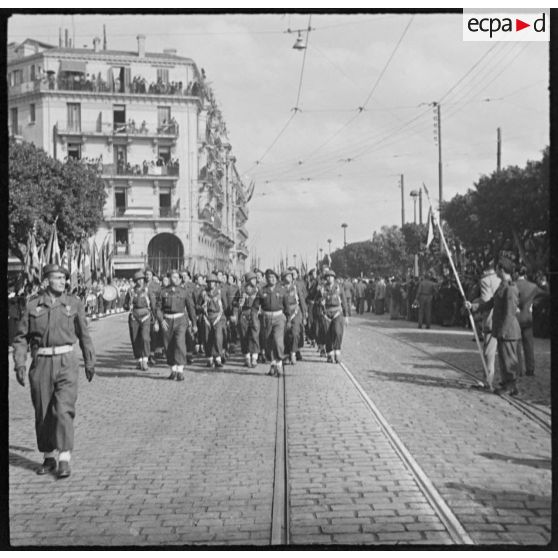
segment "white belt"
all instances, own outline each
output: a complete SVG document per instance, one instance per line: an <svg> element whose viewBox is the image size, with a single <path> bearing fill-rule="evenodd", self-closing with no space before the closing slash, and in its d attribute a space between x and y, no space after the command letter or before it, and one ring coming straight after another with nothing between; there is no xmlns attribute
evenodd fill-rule
<svg viewBox="0 0 558 558"><path fill-rule="evenodd" d="M167 319L172 319L180 317L185 315L183 311L182 313L166 314L164 314L164 318Z"/></svg>
<svg viewBox="0 0 558 558"><path fill-rule="evenodd" d="M267 316L278 316L284 313L283 312L282 310L277 310L279 311L264 311L264 314Z"/></svg>
<svg viewBox="0 0 558 558"><path fill-rule="evenodd" d="M74 347L73 345L63 345L61 346L45 347L41 347L37 349L37 355L46 356L51 356L63 354L73 351Z"/></svg>

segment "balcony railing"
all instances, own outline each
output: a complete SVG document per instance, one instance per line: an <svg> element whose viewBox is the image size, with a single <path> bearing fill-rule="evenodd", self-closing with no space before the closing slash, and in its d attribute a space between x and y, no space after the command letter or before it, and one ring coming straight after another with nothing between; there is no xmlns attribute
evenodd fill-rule
<svg viewBox="0 0 558 558"><path fill-rule="evenodd" d="M165 176L174 177L179 177L179 168L178 164L173 166L169 165L158 166L152 162L145 164L108 164L102 164L102 173L106 175L115 176L134 176L157 177Z"/></svg>
<svg viewBox="0 0 558 558"><path fill-rule="evenodd" d="M156 136L177 137L179 132L178 124L174 123L157 126L148 124L144 121L140 123L136 123L132 118L126 123L103 122L99 120L93 121L85 121L73 123L64 122L60 121L56 123L56 129L58 134L66 134L79 133L89 135L117 136L122 135L128 135L154 137Z"/></svg>
<svg viewBox="0 0 558 558"><path fill-rule="evenodd" d="M113 212L112 217L117 218L155 219L160 218L177 219L180 215L179 207L170 207L164 206L154 210L154 207L115 207Z"/></svg>
<svg viewBox="0 0 558 558"><path fill-rule="evenodd" d="M164 218L175 218L179 217L179 212L178 208L168 207L160 207L159 210L159 217Z"/></svg>
<svg viewBox="0 0 558 558"><path fill-rule="evenodd" d="M117 255L129 255L130 253L129 244L127 243L121 243L117 242L114 246L114 254Z"/></svg>

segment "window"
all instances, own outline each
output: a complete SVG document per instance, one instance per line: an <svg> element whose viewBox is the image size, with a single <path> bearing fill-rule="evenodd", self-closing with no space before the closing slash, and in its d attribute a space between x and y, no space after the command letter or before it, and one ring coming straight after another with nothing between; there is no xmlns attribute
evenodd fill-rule
<svg viewBox="0 0 558 558"><path fill-rule="evenodd" d="M167 217L171 216L171 193L170 188L160 188L159 198L160 216L163 217Z"/></svg>
<svg viewBox="0 0 558 558"><path fill-rule="evenodd" d="M170 124L171 116L171 111L170 107L159 106L157 109L158 113L158 127L161 128Z"/></svg>
<svg viewBox="0 0 558 558"><path fill-rule="evenodd" d="M76 160L80 160L81 158L81 144L75 143L68 143L68 147L67 151L69 160L71 158Z"/></svg>
<svg viewBox="0 0 558 558"><path fill-rule="evenodd" d="M131 76L131 68L122 66L123 67L114 67L109 70L109 85L114 92L124 93L129 92L130 88Z"/></svg>
<svg viewBox="0 0 558 558"><path fill-rule="evenodd" d="M115 213L117 216L125 213L127 205L126 202L126 188L115 188Z"/></svg>
<svg viewBox="0 0 558 558"><path fill-rule="evenodd" d="M126 129L126 105L113 105L113 128L115 132L124 132Z"/></svg>
<svg viewBox="0 0 558 558"><path fill-rule="evenodd" d="M171 152L170 153L171 148L168 146L162 146L158 148L158 159L162 161L164 165L168 164L170 160Z"/></svg>
<svg viewBox="0 0 558 558"><path fill-rule="evenodd" d="M11 109L11 119L12 135L17 135L18 133L18 108L17 107Z"/></svg>
<svg viewBox="0 0 558 558"><path fill-rule="evenodd" d="M30 114L29 121L34 124L36 120L35 108L35 104L33 103L31 104L30 105Z"/></svg>
<svg viewBox="0 0 558 558"><path fill-rule="evenodd" d="M16 70L14 70L12 76L13 76L12 83L15 86L21 84L23 80L23 71L20 69Z"/></svg>
<svg viewBox="0 0 558 558"><path fill-rule="evenodd" d="M157 71L157 82L169 83L169 72L168 68L158 68Z"/></svg>
<svg viewBox="0 0 558 558"><path fill-rule="evenodd" d="M115 246L115 250L116 254L128 254L128 228L115 228L114 230Z"/></svg>
<svg viewBox="0 0 558 558"><path fill-rule="evenodd" d="M69 131L81 131L81 108L80 103L67 103L67 127Z"/></svg>
<svg viewBox="0 0 558 558"><path fill-rule="evenodd" d="M36 69L35 65L31 65L30 68L30 81L35 81L36 77Z"/></svg>
<svg viewBox="0 0 558 558"><path fill-rule="evenodd" d="M127 153L126 146L122 145L114 145L114 161L117 170L117 174L125 174L127 166Z"/></svg>

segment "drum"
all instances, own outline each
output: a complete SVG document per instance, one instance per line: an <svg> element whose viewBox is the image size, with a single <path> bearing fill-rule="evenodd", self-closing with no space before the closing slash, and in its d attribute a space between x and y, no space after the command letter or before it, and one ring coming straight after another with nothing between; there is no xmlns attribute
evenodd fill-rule
<svg viewBox="0 0 558 558"><path fill-rule="evenodd" d="M106 302L110 302L114 301L117 297L118 296L118 292L116 288L112 285L106 285L103 289L102 293L102 297Z"/></svg>

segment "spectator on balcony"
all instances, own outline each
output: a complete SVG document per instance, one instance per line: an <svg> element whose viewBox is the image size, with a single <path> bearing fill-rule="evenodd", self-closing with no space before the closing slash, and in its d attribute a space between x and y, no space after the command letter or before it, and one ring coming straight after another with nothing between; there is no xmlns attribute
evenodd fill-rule
<svg viewBox="0 0 558 558"><path fill-rule="evenodd" d="M140 133L147 134L148 132L147 125L146 127L146 122L144 119L141 124Z"/></svg>
<svg viewBox="0 0 558 558"><path fill-rule="evenodd" d="M142 164L143 171L143 175L147 175L149 172L149 164L145 159Z"/></svg>

